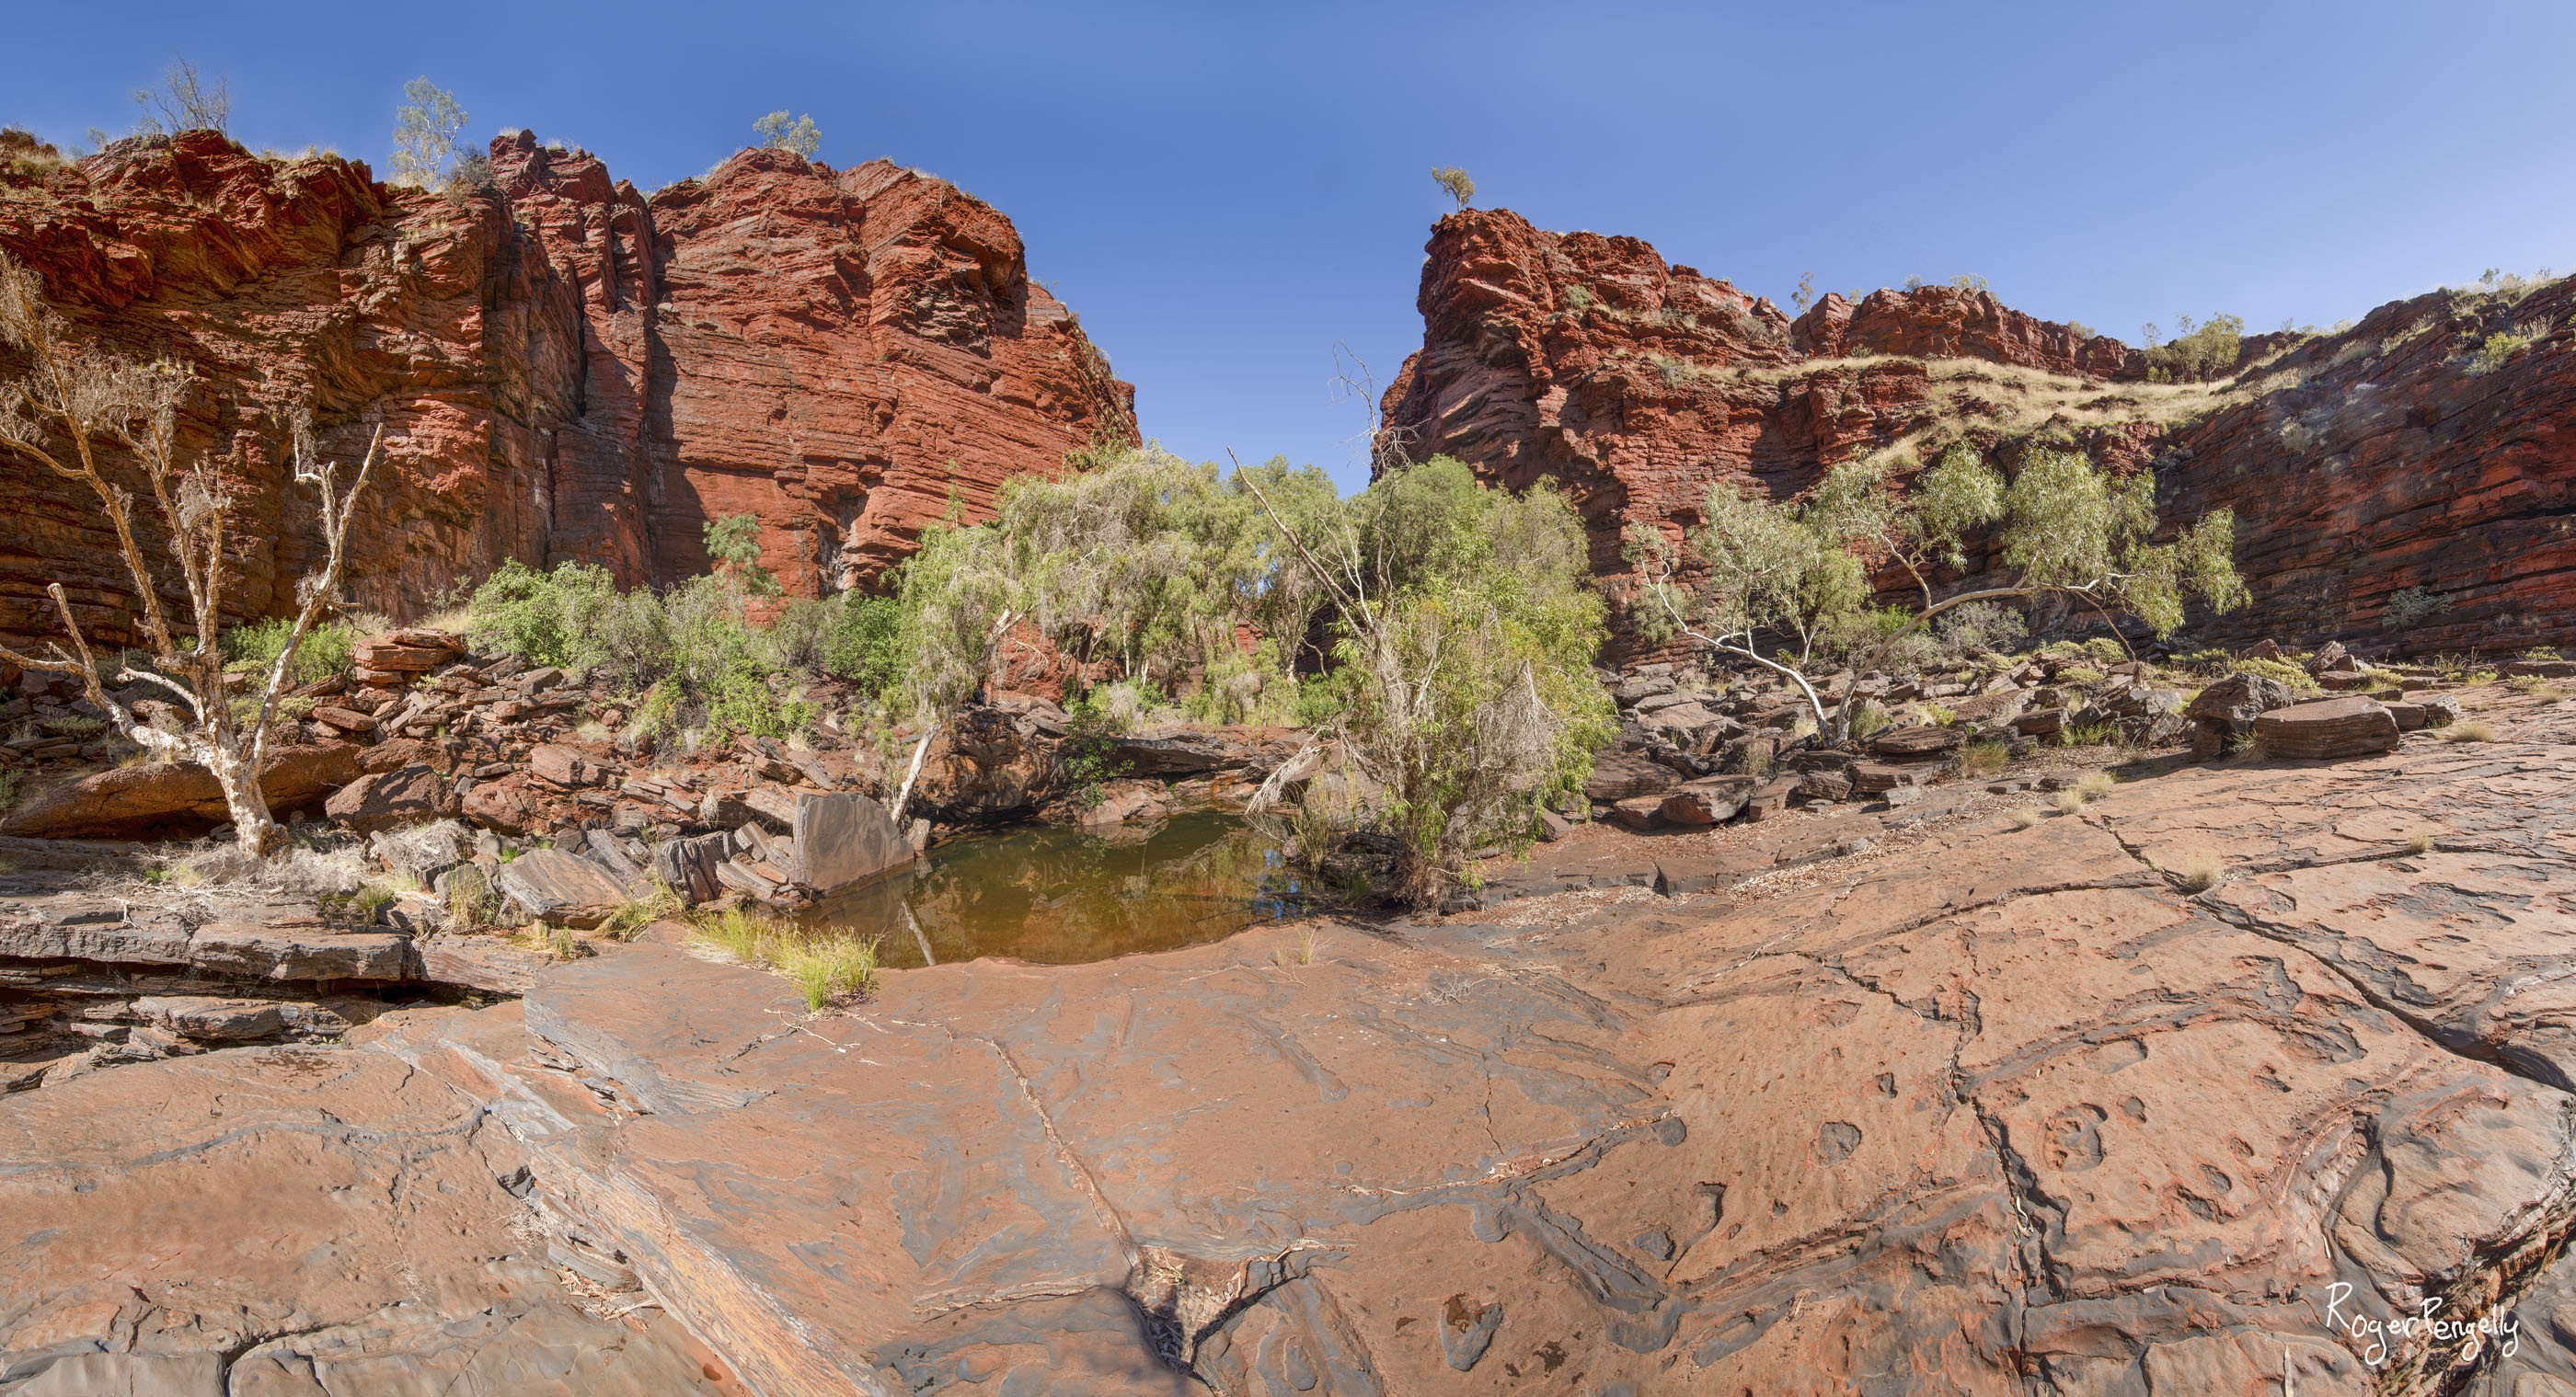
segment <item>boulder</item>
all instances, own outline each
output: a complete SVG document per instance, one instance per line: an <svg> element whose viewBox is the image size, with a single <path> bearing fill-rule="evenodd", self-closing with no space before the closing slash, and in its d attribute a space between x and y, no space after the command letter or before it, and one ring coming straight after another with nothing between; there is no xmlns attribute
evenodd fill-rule
<svg viewBox="0 0 2576 1397"><path fill-rule="evenodd" d="M686 902L693 905L720 896L722 888L716 869L732 854L732 835L721 832L698 837L667 840L653 849L652 868L655 878Z"/></svg>
<svg viewBox="0 0 2576 1397"><path fill-rule="evenodd" d="M596 926L629 903L627 892L610 873L594 862L557 849L539 847L500 867L494 882L499 892L531 918L571 926Z"/></svg>
<svg viewBox="0 0 2576 1397"><path fill-rule="evenodd" d="M329 819L362 834L435 820L449 808L448 795L436 772L426 765L412 765L393 772L362 775L331 796L324 806Z"/></svg>
<svg viewBox="0 0 2576 1397"><path fill-rule="evenodd" d="M1595 802L1607 803L1666 792L1680 784L1681 776L1665 766L1635 751L1613 750L1596 755L1591 775L1583 786L1587 798Z"/></svg>
<svg viewBox="0 0 2576 1397"><path fill-rule="evenodd" d="M1754 792L1756 784L1750 776L1719 776L1687 782L1664 797L1658 808L1663 819L1675 824L1708 825L1723 823L1741 811Z"/></svg>
<svg viewBox="0 0 2576 1397"><path fill-rule="evenodd" d="M2341 642L2329 641L2311 655L2306 667L2312 675L2321 675L2329 671L2347 671L2357 669L2358 665Z"/></svg>
<svg viewBox="0 0 2576 1397"><path fill-rule="evenodd" d="M1960 728L1924 725L1914 725L1889 729L1876 735L1868 744L1873 754L1889 762L1935 762L1943 759L1965 742L1966 731Z"/></svg>
<svg viewBox="0 0 2576 1397"><path fill-rule="evenodd" d="M821 893L862 882L910 864L915 856L903 833L879 802L859 794L800 795L793 818L794 878Z"/></svg>
<svg viewBox="0 0 2576 1397"><path fill-rule="evenodd" d="M537 972L552 961L546 954L502 937L465 935L441 935L419 943L420 975L425 982L494 994L523 996L533 987Z"/></svg>
<svg viewBox="0 0 2576 1397"><path fill-rule="evenodd" d="M1133 775L1166 777L1195 775L1244 764L1245 754L1217 732L1181 731L1172 733L1130 735L1117 738L1111 758L1112 767Z"/></svg>
<svg viewBox="0 0 2576 1397"><path fill-rule="evenodd" d="M1660 824L1664 797L1660 795L1644 795L1611 802L1609 817L1628 829L1643 831Z"/></svg>
<svg viewBox="0 0 2576 1397"><path fill-rule="evenodd" d="M1854 793L1854 780L1848 772L1830 769L1815 769L1803 772L1798 776L1795 794L1801 799L1809 801L1836 802L1848 800Z"/></svg>
<svg viewBox="0 0 2576 1397"><path fill-rule="evenodd" d="M2028 737L2043 737L2054 736L2064 731L2067 724L2067 711L2061 707L2050 707L2039 711L2023 713L2012 719L2010 725L2015 732Z"/></svg>
<svg viewBox="0 0 2576 1397"><path fill-rule="evenodd" d="M101 771L31 793L0 819L0 834L42 838L108 838L164 832L178 827L202 827L230 819L212 772L193 764L153 763ZM352 743L286 746L273 752L260 784L273 810L303 807L358 776L366 749Z"/></svg>
<svg viewBox="0 0 2576 1397"><path fill-rule="evenodd" d="M242 922L216 921L199 928L190 941L190 961L200 970L243 978L295 982L358 980L393 982L409 979L413 963L409 939L396 932L331 932L318 929L268 927Z"/></svg>
<svg viewBox="0 0 2576 1397"><path fill-rule="evenodd" d="M145 1021L199 1042L228 1042L264 1038L279 1034L285 1027L283 1006L273 1001L193 996L147 996L132 1001L131 1009Z"/></svg>
<svg viewBox="0 0 2576 1397"><path fill-rule="evenodd" d="M1850 773L1853 793L1867 795L1882 795L1899 786L1919 785L1932 774L1927 767L1917 764L1902 765L1865 762L1854 765Z"/></svg>
<svg viewBox="0 0 2576 1397"><path fill-rule="evenodd" d="M573 748L558 744L542 744L531 749L527 759L528 770L534 776L566 789L584 788L600 784L607 775L604 769Z"/></svg>
<svg viewBox="0 0 2576 1397"><path fill-rule="evenodd" d="M2264 712L2291 706L2296 698L2286 684L2254 673L2237 673L2218 680L2200 691L2182 711L2185 717L2196 719L2213 719L2249 725Z"/></svg>
<svg viewBox="0 0 2576 1397"><path fill-rule="evenodd" d="M2401 731L2446 727L2458 720L2462 712L2461 706L2455 696L2427 693L2410 695L2404 700L2387 704Z"/></svg>
<svg viewBox="0 0 2576 1397"><path fill-rule="evenodd" d="M463 796L460 807L464 816L475 823L506 834L521 835L528 833L538 823L538 814L514 779L477 782Z"/></svg>
<svg viewBox="0 0 2576 1397"><path fill-rule="evenodd" d="M2255 734L2268 757L2310 760L2359 756L2395 750L2399 741L2399 726L2387 707L2366 697L2346 696L2290 706L2262 714L2255 723Z"/></svg>

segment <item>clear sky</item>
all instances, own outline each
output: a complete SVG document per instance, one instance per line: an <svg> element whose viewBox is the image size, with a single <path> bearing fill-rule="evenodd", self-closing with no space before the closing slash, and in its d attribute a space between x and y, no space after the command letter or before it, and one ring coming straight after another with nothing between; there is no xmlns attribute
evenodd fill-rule
<svg viewBox="0 0 2576 1397"><path fill-rule="evenodd" d="M2142 322L2232 310L2256 330L2353 318L2377 303L2498 268L2576 270L2576 4L2324 3L1577 5L666 4L129 3L14 5L0 119L63 141L132 124L131 89L152 82L176 52L231 81L235 135L254 148L326 144L388 172L391 118L406 80L424 74L458 95L477 138L521 126L592 150L645 190L703 171L748 140L751 120L780 106L814 115L834 165L883 156L945 176L1008 213L1025 236L1032 272L1069 302L1138 393L1145 431L1192 458L1291 456L1358 481L1360 409L1333 400L1334 348L1344 342L1384 380L1421 338L1413 302L1428 223L1446 206L1428 167L1466 166L1485 205L1516 208L1545 228L1636 234L1678 261L1784 303L1803 270L1835 290L1978 273L2011 305L2135 339Z"/></svg>

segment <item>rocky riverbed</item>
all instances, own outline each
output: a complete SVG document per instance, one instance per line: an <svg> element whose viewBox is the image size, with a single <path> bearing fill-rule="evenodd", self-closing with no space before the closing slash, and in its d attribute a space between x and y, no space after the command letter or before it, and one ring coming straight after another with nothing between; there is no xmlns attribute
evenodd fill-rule
<svg viewBox="0 0 2576 1397"><path fill-rule="evenodd" d="M0 1102L0 1391L217 1393L493 1392L2168 1392L2576 1392L2576 1095L2564 966L2576 939L2576 711L2491 687L2462 700L2495 741L2449 741L2428 729L2359 760L2155 763L2069 814L1976 790L1879 815L1875 835L1726 863L1717 851L1858 811L1665 836L1590 834L1658 855L1707 846L1698 891L1609 880L1420 923L1336 919L1252 930L1213 945L1063 968L990 961L890 973L872 998L816 1016L777 978L709 958L670 929L535 974L520 1003L391 1007L329 1041L224 1049L87 1074Z"/></svg>

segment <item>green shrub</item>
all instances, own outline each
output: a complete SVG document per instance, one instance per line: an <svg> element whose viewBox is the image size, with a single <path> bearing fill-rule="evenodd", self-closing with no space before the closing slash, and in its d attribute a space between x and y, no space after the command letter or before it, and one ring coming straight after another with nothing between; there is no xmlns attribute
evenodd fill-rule
<svg viewBox="0 0 2576 1397"><path fill-rule="evenodd" d="M2241 316L2218 314L2196 328L2190 316L2178 317L2178 335L2173 341L2147 349L2150 382L2180 382L2205 381L2221 377L2232 370L2241 352L2243 325Z"/></svg>
<svg viewBox="0 0 2576 1397"><path fill-rule="evenodd" d="M2029 636L2025 616L2018 610L1991 601L1965 604L1944 614L1936 626L1943 645L1954 654L1979 649L2008 652L2020 647Z"/></svg>
<svg viewBox="0 0 2576 1397"><path fill-rule="evenodd" d="M2285 685L2295 693L2316 693L2320 687L2315 679L2304 668L2280 660L2257 658L2234 659L2229 666L2229 673L2245 673L2272 679Z"/></svg>
<svg viewBox="0 0 2576 1397"><path fill-rule="evenodd" d="M346 678L353 669L354 646L359 638L356 629L344 622L320 623L308 630L290 668L289 679L296 684L309 684L335 677ZM222 648L228 663L263 671L273 663L291 638L295 623L289 618L273 618L237 626L223 635Z"/></svg>
<svg viewBox="0 0 2576 1397"><path fill-rule="evenodd" d="M2384 627L2401 630L2411 629L2451 610L2453 603L2450 598L2420 586L2412 586L2393 593L2384 605L2382 623Z"/></svg>
<svg viewBox="0 0 2576 1397"><path fill-rule="evenodd" d="M2516 354L2532 345L2546 330L2545 326L2524 326L2486 336L2470 360L2467 370L2473 374L2485 374L2501 368Z"/></svg>
<svg viewBox="0 0 2576 1397"><path fill-rule="evenodd" d="M1075 788L1086 807L1099 805L1105 782L1125 775L1129 766L1115 755L1122 726L1103 705L1101 692L1096 690L1067 705L1067 728L1058 751L1064 779Z"/></svg>

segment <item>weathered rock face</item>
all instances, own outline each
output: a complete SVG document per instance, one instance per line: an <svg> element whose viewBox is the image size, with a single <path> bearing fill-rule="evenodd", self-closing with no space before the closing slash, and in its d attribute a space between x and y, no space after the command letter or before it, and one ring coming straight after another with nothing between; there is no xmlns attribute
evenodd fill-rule
<svg viewBox="0 0 2576 1397"><path fill-rule="evenodd" d="M354 461L381 422L387 449L355 532L349 591L359 604L404 619L504 560L601 562L627 582L670 582L704 569L702 524L723 514L757 514L767 563L801 595L860 584L900 557L955 493L972 517L1013 474L1061 471L1066 453L1105 432L1133 432L1132 399L1064 307L1031 280L1009 220L947 183L878 161L841 172L777 151L751 151L648 199L587 154L542 147L524 133L494 142L492 189L435 194L374 184L367 167L328 157L266 161L201 131L156 144L127 143L44 177L12 177L0 198L0 245L36 270L82 342L189 365L205 379L181 428L185 443L213 451L239 492L230 611L249 617L279 610L313 546L312 500L293 489L265 406L311 401L324 449ZM122 640L130 588L93 500L13 459L4 469L19 503L0 520L0 635L44 634L43 582L62 578L102 639Z"/></svg>
<svg viewBox="0 0 2576 1397"><path fill-rule="evenodd" d="M2418 651L2501 649L2576 639L2576 362L2563 324L2576 306L2576 282L2556 282L2520 298L2443 292L2388 305L2339 335L2247 337L2237 378L2210 385L2149 385L2141 352L2009 310L1987 293L1939 287L1824 298L1793 323L1768 302L1661 258L1638 239L1542 232L1508 211L1463 211L1434 226L1418 300L1426 336L1384 397L1385 442L1415 457L1451 453L1513 489L1553 479L1587 519L1598 573L1625 575L1624 532L1638 525L1676 536L1699 523L1709 488L1721 482L1792 497L1840 462L1895 446L1900 469L1929 442L1968 439L2013 466L2021 443L2045 428L2069 432L2116 470L2154 465L2168 522L2232 508L2253 605L2204 628L2210 639L2361 637ZM2389 598L2420 587L2452 604L2409 630L2390 626ZM2534 342L2508 354L2495 336L2537 331Z"/></svg>

